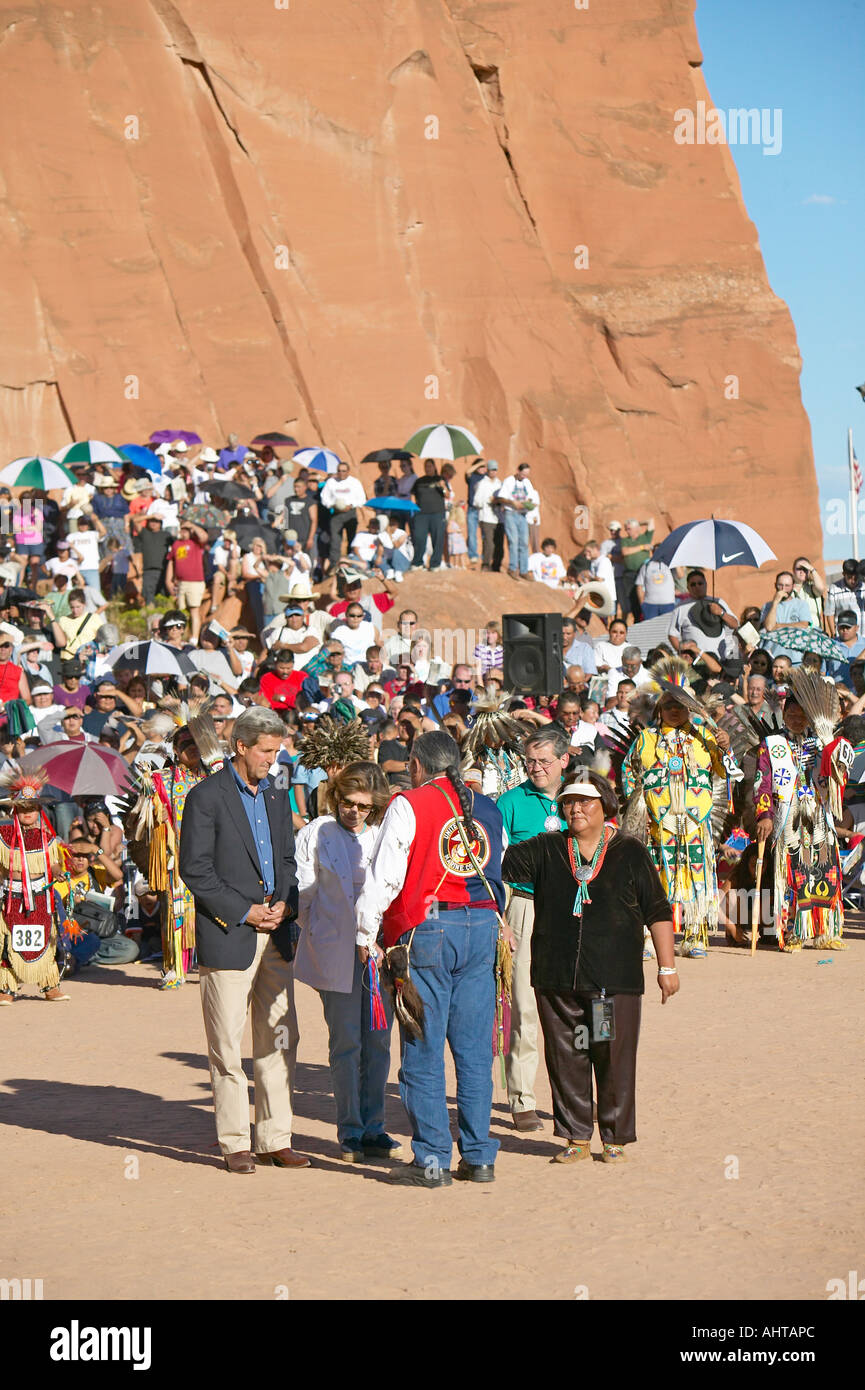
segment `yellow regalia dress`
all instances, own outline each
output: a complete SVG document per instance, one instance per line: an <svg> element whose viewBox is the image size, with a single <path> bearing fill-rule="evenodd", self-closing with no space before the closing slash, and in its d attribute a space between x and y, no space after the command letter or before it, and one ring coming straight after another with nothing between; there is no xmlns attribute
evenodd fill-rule
<svg viewBox="0 0 865 1390"><path fill-rule="evenodd" d="M641 785L648 815L648 847L674 911L674 927L683 933L682 954L689 954L694 948L703 953L708 947L708 932L717 926L718 910L715 853L712 837L713 777L727 777L722 753L710 729L706 725L674 727L662 724L644 729L633 742L622 766L622 790L630 797Z"/></svg>

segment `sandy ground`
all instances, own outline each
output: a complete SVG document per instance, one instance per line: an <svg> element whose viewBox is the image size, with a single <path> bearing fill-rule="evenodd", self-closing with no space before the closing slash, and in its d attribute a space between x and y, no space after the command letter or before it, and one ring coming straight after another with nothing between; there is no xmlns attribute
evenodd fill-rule
<svg viewBox="0 0 865 1390"><path fill-rule="evenodd" d="M497 1092L492 1123L502 1145L495 1185L456 1184L442 1192L395 1191L386 1184L386 1166L346 1166L337 1159L321 1006L313 991L297 987L300 1025L295 1147L310 1154L315 1166L299 1173L260 1168L252 1179L227 1174L215 1148L197 983L164 995L153 988L154 968L92 969L68 984L72 1002L52 1007L33 996L1 1011L3 1074L0 1108L5 1196L0 1277L43 1278L45 1299L489 1298L567 1299L826 1299L826 1282L861 1266L863 1104L861 1083L865 931L851 929L851 949L824 964L814 951L791 957L715 948L707 961L683 961L680 996L661 1009L652 971L644 1008L638 1087L638 1143L619 1170L596 1161L568 1167L549 1164L559 1142L553 1139L548 1086L542 1065L537 1098L547 1124L542 1134L519 1139ZM388 1102L391 1133L407 1134L396 1083L396 1041Z"/></svg>

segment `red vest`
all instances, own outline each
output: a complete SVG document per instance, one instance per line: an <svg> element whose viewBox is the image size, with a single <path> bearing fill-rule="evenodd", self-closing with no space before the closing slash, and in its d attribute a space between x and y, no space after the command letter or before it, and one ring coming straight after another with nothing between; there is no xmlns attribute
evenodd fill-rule
<svg viewBox="0 0 865 1390"><path fill-rule="evenodd" d="M384 914L382 923L385 947L393 946L401 935L426 919L433 901L470 905L489 904L490 895L467 857L453 809L433 782L399 794L409 799L416 821L416 833L409 850L405 881L399 893ZM501 815L487 797L476 796L474 800L474 819L478 833L471 846L474 855L495 890L501 878ZM446 791L459 816L460 810L455 790L447 778L443 776L435 779Z"/></svg>

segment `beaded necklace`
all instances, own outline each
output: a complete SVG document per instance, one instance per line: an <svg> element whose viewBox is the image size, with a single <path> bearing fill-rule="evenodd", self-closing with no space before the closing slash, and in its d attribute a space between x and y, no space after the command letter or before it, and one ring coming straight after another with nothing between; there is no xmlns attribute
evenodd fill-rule
<svg viewBox="0 0 865 1390"><path fill-rule="evenodd" d="M568 852L571 871L578 885L573 908L573 916L581 917L585 905L590 905L592 901L588 892L588 884L596 878L602 866L607 848L615 832L612 827L605 825L604 830L589 864L583 863L575 837L568 837Z"/></svg>

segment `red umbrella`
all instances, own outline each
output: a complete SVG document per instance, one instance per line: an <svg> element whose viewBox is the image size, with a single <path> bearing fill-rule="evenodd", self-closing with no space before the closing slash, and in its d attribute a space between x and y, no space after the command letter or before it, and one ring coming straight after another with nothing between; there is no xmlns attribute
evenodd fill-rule
<svg viewBox="0 0 865 1390"><path fill-rule="evenodd" d="M41 767L48 776L49 783L73 797L116 795L126 790L130 774L129 764L117 753L108 747L95 743L83 743L68 741L57 741L27 754L20 760L25 772Z"/></svg>

